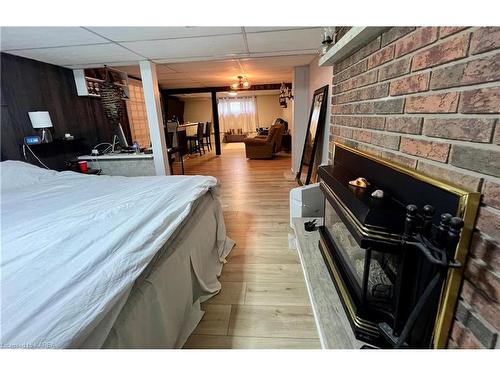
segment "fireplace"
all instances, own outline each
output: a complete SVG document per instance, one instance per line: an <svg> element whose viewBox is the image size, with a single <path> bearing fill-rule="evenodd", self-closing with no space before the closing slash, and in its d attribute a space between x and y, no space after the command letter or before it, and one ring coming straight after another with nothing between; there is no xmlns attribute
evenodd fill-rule
<svg viewBox="0 0 500 375"><path fill-rule="evenodd" d="M455 307L471 233L479 201L479 194L468 192L441 181L436 180L340 144L335 144L334 164L318 168L321 190L325 198L324 222L320 229L320 248L355 334L358 339L380 347L445 348ZM370 184L364 188L349 184L360 176ZM383 190L383 197L371 196L375 190Z"/></svg>

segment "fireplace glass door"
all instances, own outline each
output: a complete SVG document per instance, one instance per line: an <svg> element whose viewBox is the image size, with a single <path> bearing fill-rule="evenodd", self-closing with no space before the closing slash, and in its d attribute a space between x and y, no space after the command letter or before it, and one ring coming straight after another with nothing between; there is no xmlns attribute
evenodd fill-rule
<svg viewBox="0 0 500 375"><path fill-rule="evenodd" d="M333 207L328 200L325 200L325 215L324 226L328 235L335 246L332 250L337 253L335 258L340 260L345 271L344 276L347 280L343 280L349 284L351 288L355 290L359 301L365 306L374 309L387 316L392 314L393 306L393 299L399 261L399 256L395 254L361 248Z"/></svg>

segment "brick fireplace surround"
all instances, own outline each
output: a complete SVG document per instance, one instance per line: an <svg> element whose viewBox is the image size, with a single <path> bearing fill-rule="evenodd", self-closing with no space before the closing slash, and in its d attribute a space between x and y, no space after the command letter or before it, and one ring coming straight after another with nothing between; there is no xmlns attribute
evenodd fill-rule
<svg viewBox="0 0 500 375"><path fill-rule="evenodd" d="M446 180L483 194L465 272L465 276L448 344L449 348L500 348L500 237L500 27L393 27L335 65L333 71L329 158L331 164L334 140L414 169L431 176Z"/></svg>

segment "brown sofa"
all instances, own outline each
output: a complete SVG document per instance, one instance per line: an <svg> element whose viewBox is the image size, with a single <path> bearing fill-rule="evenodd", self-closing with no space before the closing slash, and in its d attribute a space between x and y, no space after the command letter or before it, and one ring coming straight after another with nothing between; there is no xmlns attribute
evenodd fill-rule
<svg viewBox="0 0 500 375"><path fill-rule="evenodd" d="M285 126L281 125L272 125L267 136L258 136L251 138L247 138L244 140L246 153L246 157L252 159L265 159L272 158L274 154L280 151L281 145L282 137L285 131Z"/></svg>
<svg viewBox="0 0 500 375"><path fill-rule="evenodd" d="M225 132L223 140L224 143L243 142L245 138L246 138L248 133L247 132L243 132L243 129L230 129Z"/></svg>

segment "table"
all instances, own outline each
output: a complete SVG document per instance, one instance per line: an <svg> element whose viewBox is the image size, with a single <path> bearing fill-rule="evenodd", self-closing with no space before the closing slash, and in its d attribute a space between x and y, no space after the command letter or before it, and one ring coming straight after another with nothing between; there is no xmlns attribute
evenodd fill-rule
<svg viewBox="0 0 500 375"><path fill-rule="evenodd" d="M196 122L190 122L188 123L181 124L177 127L181 128L185 128L193 126L196 126L200 123Z"/></svg>

